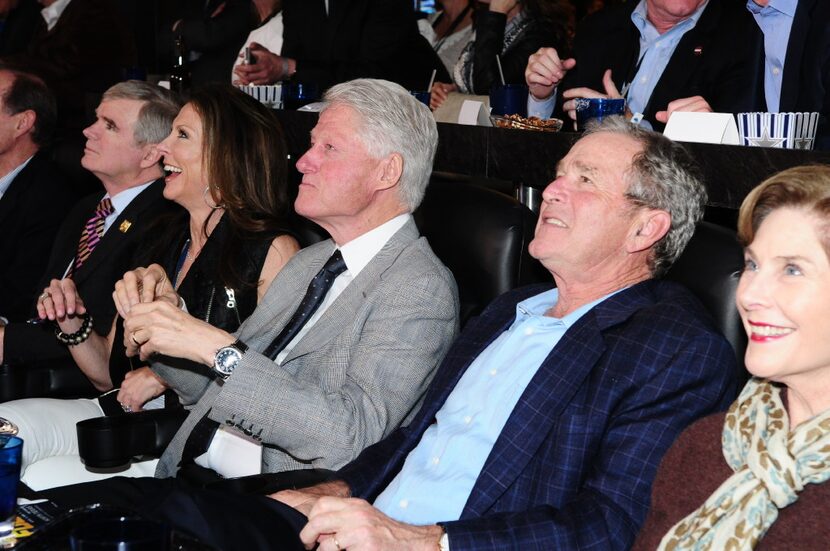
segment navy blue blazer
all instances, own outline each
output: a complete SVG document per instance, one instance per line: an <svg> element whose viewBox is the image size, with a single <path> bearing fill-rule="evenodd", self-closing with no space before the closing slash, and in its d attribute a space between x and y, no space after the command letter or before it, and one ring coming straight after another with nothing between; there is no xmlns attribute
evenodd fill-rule
<svg viewBox="0 0 830 551"><path fill-rule="evenodd" d="M726 340L718 333L701 305L686 289L674 283L650 280L622 291L593 308L570 329L540 367L509 418L484 465L459 520L444 523L453 550L522 548L565 549L627 549L632 543L649 507L651 484L661 458L680 432L697 418L726 408L736 395L734 352ZM424 405L412 423L369 448L337 474L350 485L353 495L371 501L389 484L471 362L514 321L516 303L551 287L536 285L509 292L492 303L478 318L471 320L446 357L426 395Z"/></svg>

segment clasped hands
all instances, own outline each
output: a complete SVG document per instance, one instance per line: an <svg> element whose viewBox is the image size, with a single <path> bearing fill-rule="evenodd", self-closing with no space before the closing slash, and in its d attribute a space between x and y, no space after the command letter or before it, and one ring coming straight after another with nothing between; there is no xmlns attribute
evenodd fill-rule
<svg viewBox="0 0 830 551"><path fill-rule="evenodd" d="M218 332L224 335L228 334L192 316L180 308L181 300L162 267L157 264L153 264L146 268L138 268L127 273L116 284L113 298L119 314L124 320L124 341L127 356L138 355L144 361L156 353L191 360L211 365L215 348L208 354L204 352L204 342L209 342L205 335Z"/></svg>

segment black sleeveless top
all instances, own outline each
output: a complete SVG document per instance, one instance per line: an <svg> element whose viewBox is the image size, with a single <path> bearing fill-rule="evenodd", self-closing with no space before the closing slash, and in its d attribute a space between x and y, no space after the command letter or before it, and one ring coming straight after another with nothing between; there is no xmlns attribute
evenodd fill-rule
<svg viewBox="0 0 830 551"><path fill-rule="evenodd" d="M236 251L232 251L238 279L248 284L236 289L227 288L219 280L219 259L230 230L227 216L223 215L176 291L184 300L189 314L228 332L234 332L253 311L257 304L257 283L270 246L277 233L267 232L246 235L241 241L242 246ZM160 263L170 278L174 280L182 252L189 235L188 227L189 217L186 212L181 212L171 224L169 246L152 261ZM109 369L114 388L119 387L127 372L132 369L130 361L125 355L123 320L119 318L116 327L116 332L110 356ZM177 358L176 365L202 372L212 371L204 366ZM136 368L144 364L135 356L132 361ZM148 261L138 265L148 265Z"/></svg>

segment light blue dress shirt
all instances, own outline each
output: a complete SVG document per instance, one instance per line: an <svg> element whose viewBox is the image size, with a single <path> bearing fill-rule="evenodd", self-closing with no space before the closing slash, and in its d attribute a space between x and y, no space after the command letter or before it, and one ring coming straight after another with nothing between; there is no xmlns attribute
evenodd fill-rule
<svg viewBox="0 0 830 551"><path fill-rule="evenodd" d="M627 98L628 109L633 113L643 113L648 103L656 85L662 75L683 35L695 27L708 3L704 2L691 16L675 25L663 34L659 34L653 24L648 20L645 0L641 0L631 15L632 21L640 33L640 48L638 64L638 69L632 81L624 84L622 88L628 90L620 92ZM668 106L657 106L659 111L664 109Z"/></svg>
<svg viewBox="0 0 830 551"><path fill-rule="evenodd" d="M543 315L558 301L558 290L554 289L519 302L516 307L516 317L511 327L495 339L471 364L436 415L436 423L430 426L405 461L403 468L373 504L390 517L410 524L427 524L458 519L486 460L516 404L540 366L569 328L595 305L608 298L610 294L583 306L560 319Z"/></svg>
<svg viewBox="0 0 830 551"><path fill-rule="evenodd" d="M641 0L632 13L631 18L640 34L640 43L638 69L632 81L622 85L620 91L627 100L627 107L634 114L643 113L656 86L683 35L695 27L708 3L708 0L701 5L693 14L661 35L647 17L646 0ZM547 118L552 114L557 94L555 93L545 100L535 100L532 95L528 95L528 115ZM650 127L649 121L642 121L642 125ZM613 75L619 83L620 75ZM657 106L662 110L667 106Z"/></svg>
<svg viewBox="0 0 830 551"><path fill-rule="evenodd" d="M764 86L767 111L772 112L779 112L785 60L791 31L798 0L770 0L766 7L759 6L752 0L747 0L747 8L752 14L764 36L765 68Z"/></svg>
<svg viewBox="0 0 830 551"><path fill-rule="evenodd" d="M31 155L29 158L2 177L0 177L0 199L4 195L10 186L12 182L16 177L28 164L32 159Z"/></svg>

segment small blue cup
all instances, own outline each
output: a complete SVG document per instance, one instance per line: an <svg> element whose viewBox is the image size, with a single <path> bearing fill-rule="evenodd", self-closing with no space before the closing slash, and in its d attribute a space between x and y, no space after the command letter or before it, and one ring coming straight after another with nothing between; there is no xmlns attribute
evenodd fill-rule
<svg viewBox="0 0 830 551"><path fill-rule="evenodd" d="M410 91L410 94L416 98L419 101L429 107L431 99L431 95L430 91Z"/></svg>
<svg viewBox="0 0 830 551"><path fill-rule="evenodd" d="M527 117L527 109L528 89L526 85L522 84L508 84L504 85L493 85L490 92L490 100L491 114L498 115L508 115L517 114L524 117Z"/></svg>
<svg viewBox="0 0 830 551"><path fill-rule="evenodd" d="M624 114L625 110L625 99L621 98L575 98L576 107L577 125L579 130L584 130L587 123L592 120L596 120L598 124L607 116Z"/></svg>
<svg viewBox="0 0 830 551"><path fill-rule="evenodd" d="M289 82L283 85L282 90L283 109L297 109L303 106L316 101L320 98L319 85L311 83Z"/></svg>
<svg viewBox="0 0 830 551"><path fill-rule="evenodd" d="M12 532L16 515L17 491L20 475L23 440L16 436L1 435L0 440L0 486L0 536L6 536Z"/></svg>

